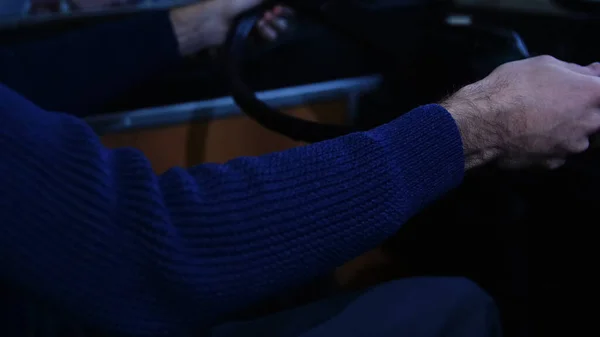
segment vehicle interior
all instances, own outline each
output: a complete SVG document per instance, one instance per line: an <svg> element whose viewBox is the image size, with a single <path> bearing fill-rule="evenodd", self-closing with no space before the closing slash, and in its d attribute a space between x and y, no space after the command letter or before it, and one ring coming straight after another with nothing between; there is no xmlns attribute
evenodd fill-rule
<svg viewBox="0 0 600 337"><path fill-rule="evenodd" d="M207 51L187 60L177 68L130 89L126 94L89 113L84 117L109 146L139 146L157 163L157 173L173 165L191 165L207 161L223 161L233 156L259 154L323 140L358 130L366 130L389 121L420 105L439 101L460 87L484 77L500 64L537 55L548 54L569 62L588 64L598 60L600 45L595 42L595 34L600 28L600 0L405 0L282 1L296 10L292 28L273 43L262 43L252 39L248 26L256 12L246 13L231 30L227 43L219 50ZM519 197L530 192L515 194L505 179L531 181L527 175L516 177L485 168L466 177L467 188L459 189L412 220L401 232L377 249L349 262L334 272L335 283L342 288L361 288L394 278L423 274L466 275L482 285L498 302L507 336L529 336L529 287L534 288L540 299L535 302L537 315L542 314L545 328L556 330L561 312L556 303L565 296L565 286L556 278L540 277L529 280L529 261L530 221L540 220L521 215ZM34 38L145 11L174 6L168 1L147 2L111 12L71 15L60 2L54 15L35 15L24 13L21 0L0 4L1 40ZM308 286L288 303L265 303L262 310L271 311L324 295ZM172 152L184 152L185 159L164 159L170 155L154 152L158 143L170 144ZM206 123L235 120L245 114L250 117L232 126L213 129L208 136ZM570 264L552 250L545 259L566 268ZM231 137L245 137L246 147L232 149ZM536 253L551 245L549 240L536 241ZM194 142L206 142L209 137L213 148L194 148ZM269 145L250 146L253 136ZM465 233L487 239L468 240ZM493 202L484 205L480 200L482 195ZM538 272L543 263L535 259ZM460 226L447 226L448 219Z"/></svg>

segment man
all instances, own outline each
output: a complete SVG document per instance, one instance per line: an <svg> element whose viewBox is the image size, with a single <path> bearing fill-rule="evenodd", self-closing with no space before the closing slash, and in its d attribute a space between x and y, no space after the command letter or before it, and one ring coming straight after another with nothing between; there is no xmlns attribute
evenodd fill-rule
<svg viewBox="0 0 600 337"><path fill-rule="evenodd" d="M3 86L0 92L0 278L10 290L4 300L12 327L21 335L34 318L55 323L67 321L70 329L83 326L109 333L136 336L178 336L200 331L213 336L232 336L252 334L282 336L380 336L497 335L499 331L493 306L484 293L467 281L451 279L411 279L384 285L356 297L326 301L296 315L268 317L253 324L216 326L236 312L267 297L305 283L381 243L426 206L460 184L465 172L487 163L496 162L514 167L540 165L551 169L561 166L569 155L587 150L590 136L600 129L600 65L583 67L544 56L503 65L481 81L465 87L444 102L420 107L377 129L257 158L240 158L223 165L207 164L186 170L175 168L157 178L141 152L131 149L107 150L84 122L66 114L49 114ZM36 315L23 315L36 307Z"/></svg>

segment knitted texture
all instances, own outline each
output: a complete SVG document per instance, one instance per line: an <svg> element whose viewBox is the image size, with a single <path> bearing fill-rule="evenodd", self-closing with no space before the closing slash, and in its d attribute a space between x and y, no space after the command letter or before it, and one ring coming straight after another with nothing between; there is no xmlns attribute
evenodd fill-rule
<svg viewBox="0 0 600 337"><path fill-rule="evenodd" d="M415 213L460 183L465 168L460 133L449 113L437 104L420 107L392 122L372 130L260 157L239 158L224 164L205 164L190 169L174 168L161 176L154 175L150 164L140 151L128 148L107 150L85 122L72 116L44 111L0 84L0 281L24 289L23 303L29 301L28 294L41 298L79 322L113 333L142 336L174 335L208 327L226 315L264 298L308 281L375 247L395 232Z"/></svg>

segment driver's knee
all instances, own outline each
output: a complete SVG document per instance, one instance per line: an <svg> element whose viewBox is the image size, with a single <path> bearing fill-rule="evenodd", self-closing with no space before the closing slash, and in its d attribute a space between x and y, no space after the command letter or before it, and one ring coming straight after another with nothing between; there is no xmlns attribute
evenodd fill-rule
<svg viewBox="0 0 600 337"><path fill-rule="evenodd" d="M433 302L438 303L438 307L452 306L453 307L467 304L485 307L489 306L495 307L494 301L489 294L474 282L467 278L461 277L415 277L392 281L381 286L382 291L392 294L401 298L408 296L412 299L421 298L430 298Z"/></svg>
<svg viewBox="0 0 600 337"><path fill-rule="evenodd" d="M402 302L416 300L427 302L437 303L438 307L445 306L454 306L461 305L465 303L476 303L482 306L494 306L494 301L487 293L474 282L466 278L460 277L414 277L396 280L379 285L366 292L363 296L388 298L392 302Z"/></svg>
<svg viewBox="0 0 600 337"><path fill-rule="evenodd" d="M495 303L491 296L474 282L466 278L456 277L419 277L394 281L387 284L382 285L380 289L372 289L376 292L382 292L378 296L387 298L387 302L390 310L390 321L397 326L391 328L389 336L393 335L393 330L406 333L408 326L410 335L417 336L455 336L466 337L475 336L484 337L501 335L501 331L499 314Z"/></svg>
<svg viewBox="0 0 600 337"><path fill-rule="evenodd" d="M423 277L397 280L375 287L359 296L338 315L316 330L322 333L329 331L342 332L348 336L407 336L430 337L436 336L463 337L495 337L501 335L499 316L493 300L488 294L473 282L465 278L443 277L438 278Z"/></svg>

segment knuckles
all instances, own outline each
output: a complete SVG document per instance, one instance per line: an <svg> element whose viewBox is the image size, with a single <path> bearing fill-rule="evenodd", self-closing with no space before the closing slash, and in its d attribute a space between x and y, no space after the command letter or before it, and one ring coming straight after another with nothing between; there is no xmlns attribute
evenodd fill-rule
<svg viewBox="0 0 600 337"><path fill-rule="evenodd" d="M533 62L538 62L544 64L554 64L559 61L554 57L550 55L540 55L529 59Z"/></svg>

